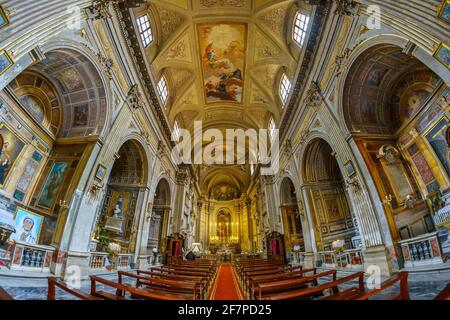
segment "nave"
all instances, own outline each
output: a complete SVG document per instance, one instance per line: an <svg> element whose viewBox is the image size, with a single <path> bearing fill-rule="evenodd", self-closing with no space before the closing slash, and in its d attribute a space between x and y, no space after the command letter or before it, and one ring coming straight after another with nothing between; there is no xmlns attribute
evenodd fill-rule
<svg viewBox="0 0 450 320"><path fill-rule="evenodd" d="M343 272L335 269L305 268L301 265L287 264L277 259L252 258L239 258L232 263L218 263L214 260L201 259L196 261L175 261L165 266L161 265L152 267L147 270L119 271L115 274L91 275L89 280L80 282L80 288L76 289L54 277L48 277L48 279L3 281L7 286L0 287L0 300L136 300L298 300L306 299L333 300L450 300L450 284L444 285L449 276L449 272L434 275L402 272L383 280L379 287L369 289L368 275L363 272Z"/></svg>
<svg viewBox="0 0 450 320"><path fill-rule="evenodd" d="M434 300L449 285L450 273L450 0L19 0L5 0L0 2L0 286L5 296L20 300L73 299L244 300L323 299L393 299ZM381 292L373 291L376 283L383 283Z"/></svg>

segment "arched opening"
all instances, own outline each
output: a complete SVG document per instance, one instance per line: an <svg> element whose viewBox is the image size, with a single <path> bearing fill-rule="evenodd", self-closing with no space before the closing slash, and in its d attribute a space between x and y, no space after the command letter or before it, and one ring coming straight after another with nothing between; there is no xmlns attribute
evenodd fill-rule
<svg viewBox="0 0 450 320"><path fill-rule="evenodd" d="M441 104L448 102L448 90L439 77L414 57L404 54L401 48L390 45L378 45L367 50L358 57L351 67L345 83L343 95L343 108L345 120L374 181L376 189L383 204L393 240L407 239L433 231L435 228L427 201L439 200L449 185L450 164L448 154L449 148L446 142L446 131L449 121Z"/></svg>
<svg viewBox="0 0 450 320"><path fill-rule="evenodd" d="M285 245L288 251L304 251L304 243L300 211L298 207L296 191L293 183L291 179L286 177L281 181L280 196L280 201L285 241Z"/></svg>
<svg viewBox="0 0 450 320"><path fill-rule="evenodd" d="M109 252L111 243L120 245L120 253L133 253L135 249L136 238L139 221L139 213L141 209L138 204L138 198L142 188L147 180L147 160L142 146L137 140L127 140L121 147L118 152L118 157L114 163L107 183L105 195L96 228L93 241L96 245L95 250L99 252Z"/></svg>
<svg viewBox="0 0 450 320"><path fill-rule="evenodd" d="M81 53L68 49L59 49L48 52L45 59L29 67L16 77L0 94L0 105L7 115L4 119L0 117L0 140L5 140L0 156L2 165L0 177L0 187L7 194L11 194L14 201L39 220L40 229L37 233L33 244L52 245L56 246L60 243L71 201L95 144L97 135L105 125L107 104L105 89L100 74L90 60Z"/></svg>
<svg viewBox="0 0 450 320"><path fill-rule="evenodd" d="M303 160L302 173L307 200L311 211L311 215L317 247L319 251L328 251L333 250L332 242L338 240L343 240L345 243L345 249L350 249L358 246L357 239L357 230L355 227L355 220L351 211L343 178L333 151L329 144L323 139L318 138L310 142L305 151L305 156Z"/></svg>
<svg viewBox="0 0 450 320"><path fill-rule="evenodd" d="M159 182L156 189L153 204L153 211L152 216L150 222L150 229L148 242L147 247L148 252L154 252L155 247L161 254L164 250L167 236L168 222L169 217L170 213L170 204L171 200L170 187L168 182L166 179L162 178Z"/></svg>
<svg viewBox="0 0 450 320"><path fill-rule="evenodd" d="M218 212L217 217L217 224L216 235L219 239L219 243L229 243L232 235L232 220L230 211L224 210L223 209Z"/></svg>

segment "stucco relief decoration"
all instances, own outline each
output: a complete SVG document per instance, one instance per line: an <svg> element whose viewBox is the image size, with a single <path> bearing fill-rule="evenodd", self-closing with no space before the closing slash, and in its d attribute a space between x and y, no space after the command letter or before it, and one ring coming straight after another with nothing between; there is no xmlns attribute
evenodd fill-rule
<svg viewBox="0 0 450 320"><path fill-rule="evenodd" d="M182 16L176 12L172 10L169 10L161 6L156 6L157 11L159 14L162 27L162 35L163 41L167 40L172 33L174 31L182 24L183 20L184 20Z"/></svg>
<svg viewBox="0 0 450 320"><path fill-rule="evenodd" d="M318 107L322 101L321 92L320 88L316 82L312 82L310 88L307 93L306 104L307 106L312 107Z"/></svg>
<svg viewBox="0 0 450 320"><path fill-rule="evenodd" d="M277 35L281 37L283 36L283 34L286 12L286 7L284 6L275 9L261 16L262 21Z"/></svg>
<svg viewBox="0 0 450 320"><path fill-rule="evenodd" d="M355 1L351 0L336 0L337 6L335 13L335 14L342 15L349 15L351 16L356 14L357 10L357 4Z"/></svg>
<svg viewBox="0 0 450 320"><path fill-rule="evenodd" d="M389 165L394 165L399 154L399 151L394 147L390 145L383 145L379 150L377 156L378 159L384 158Z"/></svg>
<svg viewBox="0 0 450 320"><path fill-rule="evenodd" d="M246 2L245 0L200 0L201 7L202 6L208 8L216 6L227 7L241 7L245 6Z"/></svg>
<svg viewBox="0 0 450 320"><path fill-rule="evenodd" d="M179 59L181 60L187 58L187 52L188 46L185 40L186 39L182 39L167 51L166 56L166 58L171 59Z"/></svg>

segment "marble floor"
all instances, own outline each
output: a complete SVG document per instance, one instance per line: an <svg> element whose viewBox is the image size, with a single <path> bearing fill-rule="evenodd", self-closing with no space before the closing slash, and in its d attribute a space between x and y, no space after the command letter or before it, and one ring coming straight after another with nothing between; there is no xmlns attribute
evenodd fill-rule
<svg viewBox="0 0 450 320"><path fill-rule="evenodd" d="M450 282L450 270L440 272L431 272L409 273L408 281L411 300L431 300L444 288L446 284ZM2 287L16 299L21 300L45 300L47 297L47 280L44 278L25 278L9 277L0 275L0 286ZM376 296L374 299L379 300L385 299L392 293L398 292L400 286L396 285L390 290ZM57 288L57 299L62 300L74 300L72 296ZM81 290L85 292L90 292L90 281L81 281ZM118 279L115 274L110 274L106 275L100 275L105 278L114 281ZM113 288L98 285L98 289L110 292L114 292ZM338 272L338 278L348 275L348 272ZM344 288L356 284L356 282L341 287ZM126 280L127 283L134 283L131 279ZM325 282L327 278L322 281Z"/></svg>

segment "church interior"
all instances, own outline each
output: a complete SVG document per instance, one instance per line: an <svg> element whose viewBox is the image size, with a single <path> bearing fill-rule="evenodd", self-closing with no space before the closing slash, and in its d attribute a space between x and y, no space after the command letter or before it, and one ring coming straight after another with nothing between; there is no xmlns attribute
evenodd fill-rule
<svg viewBox="0 0 450 320"><path fill-rule="evenodd" d="M450 0L7 0L0 3L0 300L302 300L450 300L450 41Z"/></svg>

